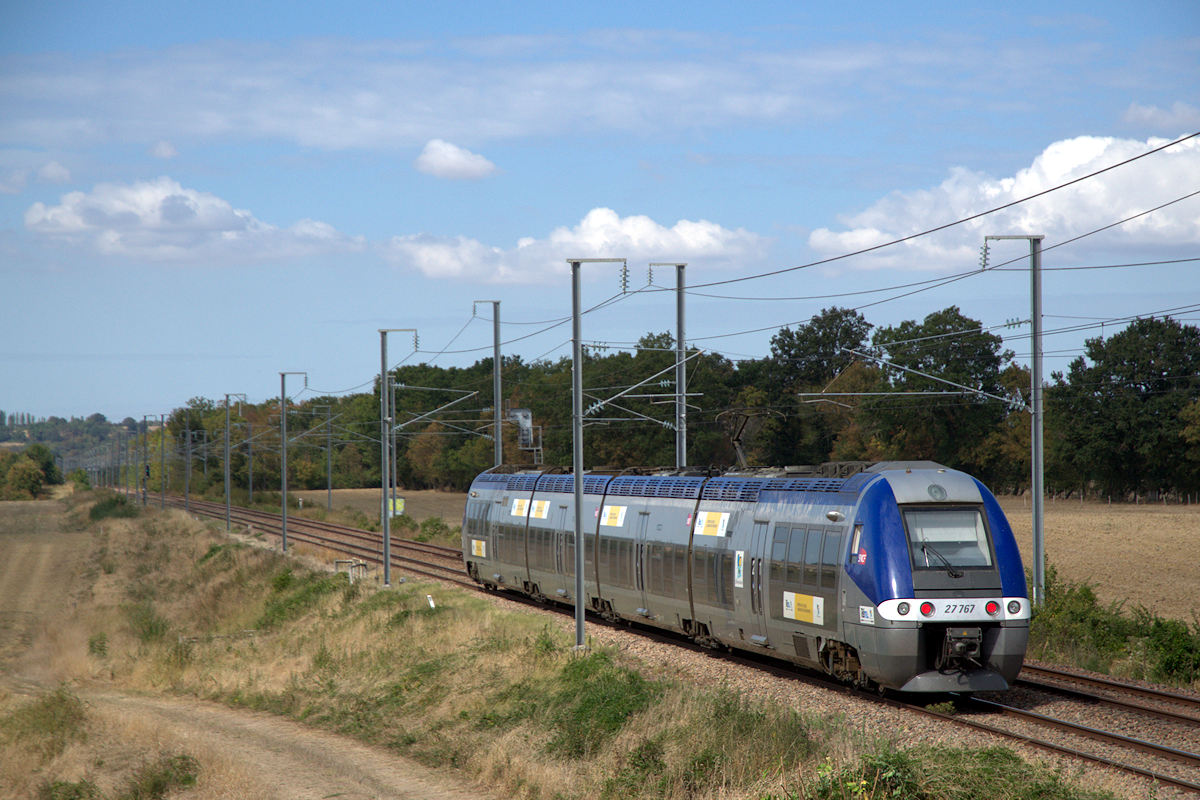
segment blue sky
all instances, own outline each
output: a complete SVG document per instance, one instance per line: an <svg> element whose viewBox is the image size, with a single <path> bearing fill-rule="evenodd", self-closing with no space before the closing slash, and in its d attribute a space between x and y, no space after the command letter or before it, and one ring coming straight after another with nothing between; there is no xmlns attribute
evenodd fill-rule
<svg viewBox="0 0 1200 800"><path fill-rule="evenodd" d="M1200 130L1200 13L1193 2L948 4L862 3L849 13L816 4L566 4L22 3L0 0L0 409L41 415L135 417L169 411L194 397L241 392L258 402L278 393L279 371L307 370L309 394L368 388L379 365L377 328L417 328L420 346L394 334L393 361L464 365L491 355L490 305L473 317L473 300L500 300L506 353L531 359L569 356L570 328L527 324L570 315L568 258L627 257L630 289L646 286L649 262L687 261L689 285L748 278L693 291L688 297L688 336L693 344L737 358L767 355L771 333L833 305L857 307L875 325L893 325L955 304L988 327L1029 316L1028 273L1000 269L916 292L895 287L971 272L986 234L1045 234L1046 371L1063 369L1088 337L1112 334L1128 317L1168 312L1195 323L1200 316L1200 262L1144 263L1200 257L1200 196L1200 152L1195 139L1011 209L871 253L757 279L749 277L827 259L918 233L1029 196ZM674 328L674 299L668 292L646 290L585 317L584 340L615 345ZM586 266L584 305L596 304L620 290L616 267ZM1024 243L994 244L991 262L1024 266ZM1028 327L1000 330L1020 363L1028 362ZM658 268L653 284L673 288L674 275Z"/></svg>

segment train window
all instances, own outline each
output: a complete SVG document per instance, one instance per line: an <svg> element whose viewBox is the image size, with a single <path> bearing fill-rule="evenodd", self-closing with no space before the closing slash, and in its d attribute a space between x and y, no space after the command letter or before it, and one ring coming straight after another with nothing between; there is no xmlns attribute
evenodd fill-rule
<svg viewBox="0 0 1200 800"><path fill-rule="evenodd" d="M770 578L772 582L780 583L784 580L785 566L788 543L789 527L784 525L777 525L775 529L771 552L771 565Z"/></svg>
<svg viewBox="0 0 1200 800"><path fill-rule="evenodd" d="M821 559L821 552L822 536L820 531L814 530L809 532L805 553L804 583L817 586L819 578L819 567Z"/></svg>
<svg viewBox="0 0 1200 800"><path fill-rule="evenodd" d="M835 588L837 579L837 568L839 561L839 552L842 538L838 533L830 532L825 535L822 558L821 577L821 588Z"/></svg>
<svg viewBox="0 0 1200 800"><path fill-rule="evenodd" d="M980 511L976 508L910 508L904 510L904 519L908 534L913 565L915 569L952 570L961 567L992 567L992 558L986 530Z"/></svg>
<svg viewBox="0 0 1200 800"><path fill-rule="evenodd" d="M790 583L800 583L802 579L802 571L804 560L805 532L804 528L791 528L790 539L788 553L788 560L786 580Z"/></svg>
<svg viewBox="0 0 1200 800"><path fill-rule="evenodd" d="M730 594L730 588L732 584L732 569L733 563L732 554L728 552L718 552L713 554L712 593L712 603L717 606L732 609L733 603Z"/></svg>

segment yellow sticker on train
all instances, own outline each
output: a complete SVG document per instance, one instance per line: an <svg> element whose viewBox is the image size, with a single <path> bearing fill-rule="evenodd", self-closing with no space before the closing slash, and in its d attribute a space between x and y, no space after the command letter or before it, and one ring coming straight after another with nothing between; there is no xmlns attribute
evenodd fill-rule
<svg viewBox="0 0 1200 800"><path fill-rule="evenodd" d="M602 526L615 527L623 527L627 508L626 506L615 506L605 505L600 516L600 523Z"/></svg>
<svg viewBox="0 0 1200 800"><path fill-rule="evenodd" d="M510 513L512 516L525 517L528 513L529 500L526 498L514 498L512 502Z"/></svg>
<svg viewBox="0 0 1200 800"><path fill-rule="evenodd" d="M783 616L786 618L817 625L823 625L823 610L824 598L785 591L783 595Z"/></svg>
<svg viewBox="0 0 1200 800"><path fill-rule="evenodd" d="M712 512L702 511L697 514L694 530L695 535L716 536L726 536L730 516L729 512Z"/></svg>
<svg viewBox="0 0 1200 800"><path fill-rule="evenodd" d="M537 501L533 501L531 511L531 517L539 519L547 519L549 515L550 501L546 500L539 500Z"/></svg>
<svg viewBox="0 0 1200 800"><path fill-rule="evenodd" d="M471 539L471 550L472 556L480 558L486 558L486 540Z"/></svg>

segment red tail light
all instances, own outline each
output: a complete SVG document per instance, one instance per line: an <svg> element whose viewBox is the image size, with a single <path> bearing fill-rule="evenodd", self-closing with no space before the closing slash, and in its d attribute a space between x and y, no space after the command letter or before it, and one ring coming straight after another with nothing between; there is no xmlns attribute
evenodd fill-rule
<svg viewBox="0 0 1200 800"><path fill-rule="evenodd" d="M921 613L925 616L930 616L933 614L935 607L933 603L929 602L923 602L920 607Z"/></svg>
<svg viewBox="0 0 1200 800"><path fill-rule="evenodd" d="M1000 608L999 604L995 601L987 601L985 608L988 615L994 616L997 614Z"/></svg>

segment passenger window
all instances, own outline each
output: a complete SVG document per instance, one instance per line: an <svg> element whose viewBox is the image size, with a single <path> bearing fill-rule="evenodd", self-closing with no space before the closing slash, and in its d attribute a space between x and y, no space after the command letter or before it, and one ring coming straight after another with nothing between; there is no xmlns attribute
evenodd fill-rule
<svg viewBox="0 0 1200 800"><path fill-rule="evenodd" d="M771 552L770 579L774 582L782 582L784 578L785 565L788 542L788 526L778 525L775 529Z"/></svg>
<svg viewBox="0 0 1200 800"><path fill-rule="evenodd" d="M838 558L841 541L841 535L831 532L825 536L821 573L821 588L832 588L836 587Z"/></svg>
<svg viewBox="0 0 1200 800"><path fill-rule="evenodd" d="M821 559L821 550L822 536L820 531L813 530L808 537L805 552L804 583L814 586L818 585L819 575L819 567Z"/></svg>
<svg viewBox="0 0 1200 800"><path fill-rule="evenodd" d="M801 528L792 528L789 541L787 574L786 579L789 583L801 583L805 537L805 530Z"/></svg>

